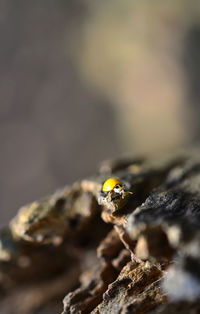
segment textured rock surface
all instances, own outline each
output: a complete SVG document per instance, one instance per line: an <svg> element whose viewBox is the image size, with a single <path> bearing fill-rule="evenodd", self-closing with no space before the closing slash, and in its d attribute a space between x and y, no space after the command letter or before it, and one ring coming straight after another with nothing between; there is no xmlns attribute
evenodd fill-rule
<svg viewBox="0 0 200 314"><path fill-rule="evenodd" d="M200 157L195 151L191 153L154 162L142 159L107 161L101 165L99 174L92 178L83 180L42 200L23 207L7 227L0 231L0 299L1 313L9 314L48 313L96 313L198 313L200 308L200 201ZM133 193L122 207L113 212L106 205L102 206L98 205L99 194L103 181L112 175L127 183Z"/></svg>

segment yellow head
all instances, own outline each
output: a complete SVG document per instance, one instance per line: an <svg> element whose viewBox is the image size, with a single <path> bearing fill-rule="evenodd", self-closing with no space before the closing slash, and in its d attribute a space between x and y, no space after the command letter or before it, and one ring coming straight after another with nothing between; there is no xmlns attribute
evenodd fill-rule
<svg viewBox="0 0 200 314"><path fill-rule="evenodd" d="M122 186L123 186L123 182L116 178L110 178L104 182L102 189L103 192L109 192L114 190L114 189L117 185Z"/></svg>

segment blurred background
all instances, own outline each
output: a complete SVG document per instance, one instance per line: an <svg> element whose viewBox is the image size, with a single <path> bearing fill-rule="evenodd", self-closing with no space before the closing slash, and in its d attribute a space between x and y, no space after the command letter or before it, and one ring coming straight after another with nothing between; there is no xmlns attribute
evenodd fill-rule
<svg viewBox="0 0 200 314"><path fill-rule="evenodd" d="M84 0L52 0L28 1L0 0L0 98L0 139L1 143L0 160L0 225L6 225L20 206L53 192L58 188L95 173L101 160L127 154L141 154L155 156L176 150L199 141L200 84L200 1L175 0L163 2L156 0L149 1L115 0Z"/></svg>

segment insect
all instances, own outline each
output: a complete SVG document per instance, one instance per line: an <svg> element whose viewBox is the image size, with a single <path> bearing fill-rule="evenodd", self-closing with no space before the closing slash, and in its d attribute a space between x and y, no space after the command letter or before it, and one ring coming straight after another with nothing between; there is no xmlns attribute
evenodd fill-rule
<svg viewBox="0 0 200 314"><path fill-rule="evenodd" d="M125 183L120 180L116 178L109 178L103 183L102 188L100 192L99 203L106 206L114 211L118 209L124 205L128 198L127 198L130 194L134 194L132 192L128 191Z"/></svg>

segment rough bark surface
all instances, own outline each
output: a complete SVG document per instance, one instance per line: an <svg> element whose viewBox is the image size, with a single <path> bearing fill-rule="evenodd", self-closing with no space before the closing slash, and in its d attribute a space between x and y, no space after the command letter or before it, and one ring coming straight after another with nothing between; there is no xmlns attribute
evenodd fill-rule
<svg viewBox="0 0 200 314"><path fill-rule="evenodd" d="M0 232L0 306L2 314L57 313L68 314L145 313L200 313L200 162L200 154L194 151L189 154L184 153L154 162L143 159L125 159L105 162L101 165L99 173L92 178L83 180L63 189L44 199L21 208L10 224ZM125 202L115 210L105 201L99 206L99 195L104 181L110 177L116 177L125 183L131 193Z"/></svg>

